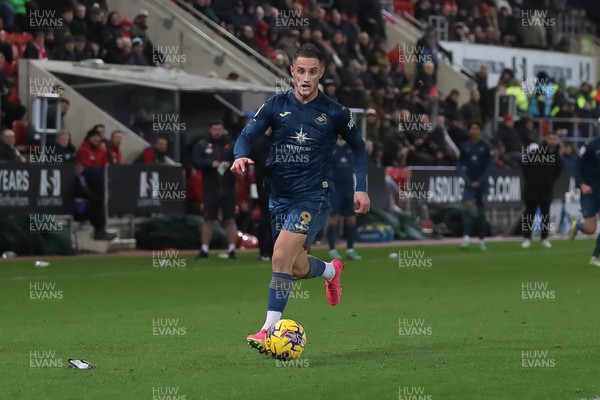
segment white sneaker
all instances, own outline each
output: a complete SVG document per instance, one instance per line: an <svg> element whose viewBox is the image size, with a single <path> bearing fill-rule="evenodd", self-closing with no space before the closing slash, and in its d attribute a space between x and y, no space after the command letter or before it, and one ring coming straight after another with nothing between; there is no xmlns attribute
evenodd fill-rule
<svg viewBox="0 0 600 400"><path fill-rule="evenodd" d="M530 239L526 239L522 242L521 246L523 249L527 249L530 248L531 242L531 240Z"/></svg>
<svg viewBox="0 0 600 400"><path fill-rule="evenodd" d="M600 259L596 258L592 258L589 263L593 266L600 267Z"/></svg>
<svg viewBox="0 0 600 400"><path fill-rule="evenodd" d="M552 246L551 242L547 239L544 239L543 241L542 239L542 243L541 241L543 247L548 249L553 247Z"/></svg>

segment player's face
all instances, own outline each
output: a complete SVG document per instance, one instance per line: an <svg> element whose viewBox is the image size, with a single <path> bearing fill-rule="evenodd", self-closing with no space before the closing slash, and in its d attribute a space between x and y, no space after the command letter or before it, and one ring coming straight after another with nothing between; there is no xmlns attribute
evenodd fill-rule
<svg viewBox="0 0 600 400"><path fill-rule="evenodd" d="M310 100L315 97L318 89L318 83L324 72L324 67L320 65L319 60L315 58L298 57L292 67L291 65L291 72L294 79L295 93L298 98L304 100Z"/></svg>
<svg viewBox="0 0 600 400"><path fill-rule="evenodd" d="M469 129L469 136L471 140L478 140L480 137L481 132L481 128L476 124L471 124L470 128Z"/></svg>

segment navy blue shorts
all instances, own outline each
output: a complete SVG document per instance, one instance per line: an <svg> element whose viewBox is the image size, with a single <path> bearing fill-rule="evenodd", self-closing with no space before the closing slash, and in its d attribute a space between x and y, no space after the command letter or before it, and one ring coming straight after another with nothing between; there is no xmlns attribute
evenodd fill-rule
<svg viewBox="0 0 600 400"><path fill-rule="evenodd" d="M331 210L330 215L337 216L343 216L343 217L355 215L354 198L354 192L339 192L335 191L331 196Z"/></svg>
<svg viewBox="0 0 600 400"><path fill-rule="evenodd" d="M316 235L325 227L330 209L329 193L322 195L317 195L313 198L307 199L297 199L277 197L271 197L269 201L269 208L270 212L273 237L275 241L281 231L285 230L306 235L306 240L304 246L305 249L312 244Z"/></svg>
<svg viewBox="0 0 600 400"><path fill-rule="evenodd" d="M588 218L595 217L600 211L600 194L593 193L588 195L584 194L581 194L580 200L582 212L584 218Z"/></svg>
<svg viewBox="0 0 600 400"><path fill-rule="evenodd" d="M487 194L489 189L487 186L483 187L477 187L465 186L464 189L462 201L465 202L475 202L477 206L483 206L484 202L484 198Z"/></svg>

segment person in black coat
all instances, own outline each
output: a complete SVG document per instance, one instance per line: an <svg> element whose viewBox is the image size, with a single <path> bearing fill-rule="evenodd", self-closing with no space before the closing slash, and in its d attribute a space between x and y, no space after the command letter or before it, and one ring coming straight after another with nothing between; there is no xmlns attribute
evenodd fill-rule
<svg viewBox="0 0 600 400"><path fill-rule="evenodd" d="M549 216L550 205L552 200L554 185L562 170L562 164L560 156L560 141L556 133L551 133L541 145L534 143L530 144L522 157L522 166L524 183L523 192L523 198L525 205L525 210L523 214L521 227L524 238L522 248L529 248L531 244L531 234L534 226L540 225L542 244L545 248L550 248L551 244L548 239L550 225ZM540 216L536 218L536 211L539 206Z"/></svg>
<svg viewBox="0 0 600 400"><path fill-rule="evenodd" d="M235 248L237 229L235 218L235 211L237 203L236 176L229 170L234 160L233 148L235 143L227 134L222 121L215 121L210 124L208 139L200 141L194 146L191 163L193 167L200 170L203 176L204 212L204 221L201 232L202 247L196 258L208 258L208 252L213 230L213 221L218 219L220 209L229 245L228 251L230 259L236 259Z"/></svg>

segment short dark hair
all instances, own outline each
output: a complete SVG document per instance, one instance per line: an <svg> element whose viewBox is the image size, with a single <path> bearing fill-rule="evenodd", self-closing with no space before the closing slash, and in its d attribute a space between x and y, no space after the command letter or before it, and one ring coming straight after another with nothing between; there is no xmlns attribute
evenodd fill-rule
<svg viewBox="0 0 600 400"><path fill-rule="evenodd" d="M311 43L307 43L298 48L295 53L293 59L294 63L298 57L313 58L317 58L321 64L325 64L325 59L319 48L315 45Z"/></svg>
<svg viewBox="0 0 600 400"><path fill-rule="evenodd" d="M223 121L219 120L214 120L216 121L212 121L209 125L210 128L211 126L211 128L216 125L224 125Z"/></svg>
<svg viewBox="0 0 600 400"><path fill-rule="evenodd" d="M472 125L477 125L482 131L483 127L483 126L481 122L477 121L470 121L467 126L467 128L469 131Z"/></svg>

